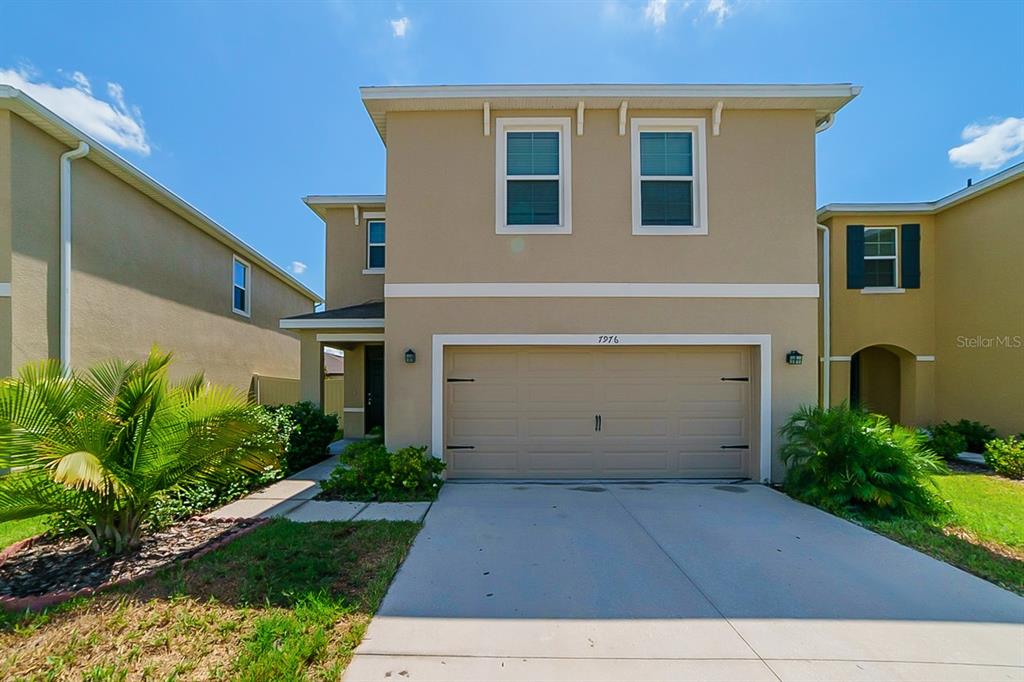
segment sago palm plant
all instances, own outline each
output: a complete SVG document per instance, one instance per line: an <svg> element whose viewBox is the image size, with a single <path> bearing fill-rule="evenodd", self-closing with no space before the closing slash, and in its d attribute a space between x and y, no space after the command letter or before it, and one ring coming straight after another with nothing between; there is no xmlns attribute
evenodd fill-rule
<svg viewBox="0 0 1024 682"><path fill-rule="evenodd" d="M828 409L817 407L800 407L780 430L785 443L780 454L787 465L786 490L794 497L834 512L858 512L873 516L933 515L943 509L929 476L948 471L942 460L926 447L926 436L908 428L891 424L886 417L842 404Z"/></svg>
<svg viewBox="0 0 1024 682"><path fill-rule="evenodd" d="M9 470L0 476L0 522L51 513L88 534L96 550L120 554L138 545L147 516L160 496L170 491L203 482L222 482L243 471L257 472L276 463L279 441L261 432L268 427L257 419L254 406L235 390L206 384L201 374L172 385L166 376L171 356L154 349L143 362L109 361L82 373L66 372L58 362L46 361L23 368L17 378L0 381L0 471Z"/></svg>

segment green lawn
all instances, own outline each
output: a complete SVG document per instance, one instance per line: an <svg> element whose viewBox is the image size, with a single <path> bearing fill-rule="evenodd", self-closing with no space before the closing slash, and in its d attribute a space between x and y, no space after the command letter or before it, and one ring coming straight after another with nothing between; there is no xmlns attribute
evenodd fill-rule
<svg viewBox="0 0 1024 682"><path fill-rule="evenodd" d="M1005 545L1011 547L1024 548L1024 484L992 475L969 473L954 473L949 475L933 477L943 498L949 500L954 515L951 523L967 530L981 540Z"/></svg>
<svg viewBox="0 0 1024 682"><path fill-rule="evenodd" d="M45 516L39 516L26 519L15 521L0 522L0 549L5 548L14 543L20 540L35 536L43 532L47 529Z"/></svg>
<svg viewBox="0 0 1024 682"><path fill-rule="evenodd" d="M407 522L316 523L303 524L278 519L213 553L122 589L66 604L39 615L0 617L0 679L71 679L108 680L141 679L338 680L421 525Z"/></svg>
<svg viewBox="0 0 1024 682"><path fill-rule="evenodd" d="M859 523L895 540L1020 594L1024 595L1024 485L992 475L977 473L953 473L933 477L942 498L949 502L950 514L941 520L930 522L908 519L877 521L858 518Z"/></svg>

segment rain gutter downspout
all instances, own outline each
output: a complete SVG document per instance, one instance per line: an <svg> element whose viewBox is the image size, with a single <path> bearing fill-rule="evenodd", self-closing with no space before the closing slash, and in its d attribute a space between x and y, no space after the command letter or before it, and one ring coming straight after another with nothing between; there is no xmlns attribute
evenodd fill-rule
<svg viewBox="0 0 1024 682"><path fill-rule="evenodd" d="M60 157L60 291L59 358L65 372L70 372L71 362L71 330L70 326L71 308L71 269L72 241L71 162L88 154L91 149L87 143L80 141L77 148L64 153Z"/></svg>
<svg viewBox="0 0 1024 682"><path fill-rule="evenodd" d="M816 228L822 233L822 249L823 253L822 270L823 275L822 290L822 352L823 356L822 381L822 407L826 409L830 408L830 378L831 356L830 323L831 318L830 311L830 233L829 228L819 223Z"/></svg>

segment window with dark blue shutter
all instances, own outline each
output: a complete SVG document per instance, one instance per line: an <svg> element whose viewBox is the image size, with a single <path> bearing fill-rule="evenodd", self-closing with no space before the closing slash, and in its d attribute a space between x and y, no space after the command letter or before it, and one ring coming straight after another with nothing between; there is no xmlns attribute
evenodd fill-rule
<svg viewBox="0 0 1024 682"><path fill-rule="evenodd" d="M902 287L909 289L920 288L921 273L920 256L920 224L902 224L901 229L901 253Z"/></svg>
<svg viewBox="0 0 1024 682"><path fill-rule="evenodd" d="M846 251L847 261L847 288L854 289L864 289L864 237L865 227L861 225L847 225L847 247Z"/></svg>

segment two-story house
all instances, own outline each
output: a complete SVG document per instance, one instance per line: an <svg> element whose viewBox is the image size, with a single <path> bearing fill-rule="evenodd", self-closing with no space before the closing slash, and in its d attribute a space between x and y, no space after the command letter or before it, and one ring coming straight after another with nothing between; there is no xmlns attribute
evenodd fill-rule
<svg viewBox="0 0 1024 682"><path fill-rule="evenodd" d="M308 196L305 201L327 224L327 311L282 320L282 327L301 334L303 396L320 399L322 345L340 347L346 354L345 419L348 436L383 426L387 445L429 444L434 455L445 458L451 478L778 478L783 471L773 456L776 430L798 405L816 401L817 392L818 284L815 217L815 137L860 90L853 85L597 85L374 87L362 89L362 100L387 149L387 196Z"/></svg>
<svg viewBox="0 0 1024 682"><path fill-rule="evenodd" d="M911 203L829 204L819 210L818 219L830 232L830 350L828 379L821 384L833 403L844 400L862 404L901 423L919 425L964 418L987 422L1004 434L1024 432L1024 290L1020 270L1024 261L1024 162L933 202Z"/></svg>
<svg viewBox="0 0 1024 682"><path fill-rule="evenodd" d="M137 360L146 357L154 344L176 355L171 371L175 379L202 371L210 381L250 392L264 375L297 384L299 341L295 334L279 328L279 318L312 310L319 296L199 210L64 119L16 88L0 84L0 379L12 375L24 365L51 357L79 370L114 357Z"/></svg>

